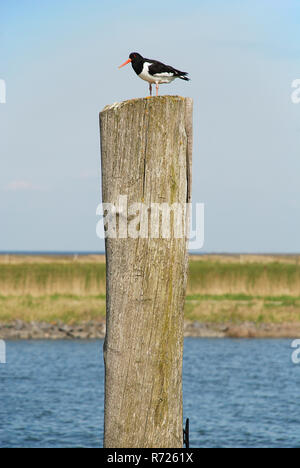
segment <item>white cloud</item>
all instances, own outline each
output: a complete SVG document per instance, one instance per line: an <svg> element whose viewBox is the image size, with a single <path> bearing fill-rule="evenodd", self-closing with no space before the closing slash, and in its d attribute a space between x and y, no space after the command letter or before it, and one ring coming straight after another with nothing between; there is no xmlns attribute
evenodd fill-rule
<svg viewBox="0 0 300 468"><path fill-rule="evenodd" d="M21 180L16 180L7 184L4 188L5 191L17 192L18 191L39 191L43 190L43 188L35 185L29 181Z"/></svg>

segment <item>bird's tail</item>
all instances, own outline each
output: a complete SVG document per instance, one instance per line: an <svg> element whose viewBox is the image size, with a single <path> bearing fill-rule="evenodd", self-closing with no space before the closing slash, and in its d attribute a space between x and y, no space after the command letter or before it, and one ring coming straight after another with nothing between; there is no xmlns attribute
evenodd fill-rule
<svg viewBox="0 0 300 468"><path fill-rule="evenodd" d="M177 77L183 80L188 81L191 79L186 76L187 74L188 76L188 72L184 72L177 70L176 69L177 74L176 72Z"/></svg>
<svg viewBox="0 0 300 468"><path fill-rule="evenodd" d="M180 75L177 77L183 80L190 81L190 77L189 79L188 77L184 75Z"/></svg>

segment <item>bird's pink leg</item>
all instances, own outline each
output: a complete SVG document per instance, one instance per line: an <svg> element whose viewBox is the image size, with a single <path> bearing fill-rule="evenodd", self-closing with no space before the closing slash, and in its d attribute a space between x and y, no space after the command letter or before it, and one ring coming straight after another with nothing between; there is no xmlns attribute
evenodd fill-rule
<svg viewBox="0 0 300 468"><path fill-rule="evenodd" d="M158 96L159 85L160 84L156 83L156 96Z"/></svg>
<svg viewBox="0 0 300 468"><path fill-rule="evenodd" d="M150 96L152 96L152 85L150 82L149 85Z"/></svg>

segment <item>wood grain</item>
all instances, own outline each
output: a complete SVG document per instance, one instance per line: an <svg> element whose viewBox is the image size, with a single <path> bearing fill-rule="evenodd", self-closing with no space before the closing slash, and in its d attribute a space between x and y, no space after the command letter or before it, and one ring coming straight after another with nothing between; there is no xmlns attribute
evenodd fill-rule
<svg viewBox="0 0 300 468"><path fill-rule="evenodd" d="M107 286L107 332L104 346L105 366L105 418L104 447L123 447L155 448L182 447L182 365L183 343L183 311L186 287L188 258L186 236L177 239L172 231L169 238L141 238L106 238ZM161 96L152 98L136 99L105 107L100 116L102 176L102 195L104 203L113 203L117 206L120 194L128 196L128 207L133 203L143 203L150 207L152 203L185 204L191 196L192 99L175 96ZM124 214L118 216L119 222Z"/></svg>

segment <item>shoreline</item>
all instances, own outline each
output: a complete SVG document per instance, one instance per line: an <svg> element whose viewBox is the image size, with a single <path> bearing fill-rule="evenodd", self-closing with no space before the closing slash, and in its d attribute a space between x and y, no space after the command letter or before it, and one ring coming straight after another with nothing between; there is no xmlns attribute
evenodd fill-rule
<svg viewBox="0 0 300 468"><path fill-rule="evenodd" d="M92 340L105 338L106 325L104 320L98 321L91 321L74 324L67 324L59 321L54 323L40 322L24 322L19 320L9 323L0 323L0 339L8 341L15 340ZM224 323L206 323L195 321L184 321L184 337L207 338L288 338L293 339L300 338L300 322L274 323L265 323L255 324L254 322L234 323L230 322Z"/></svg>

